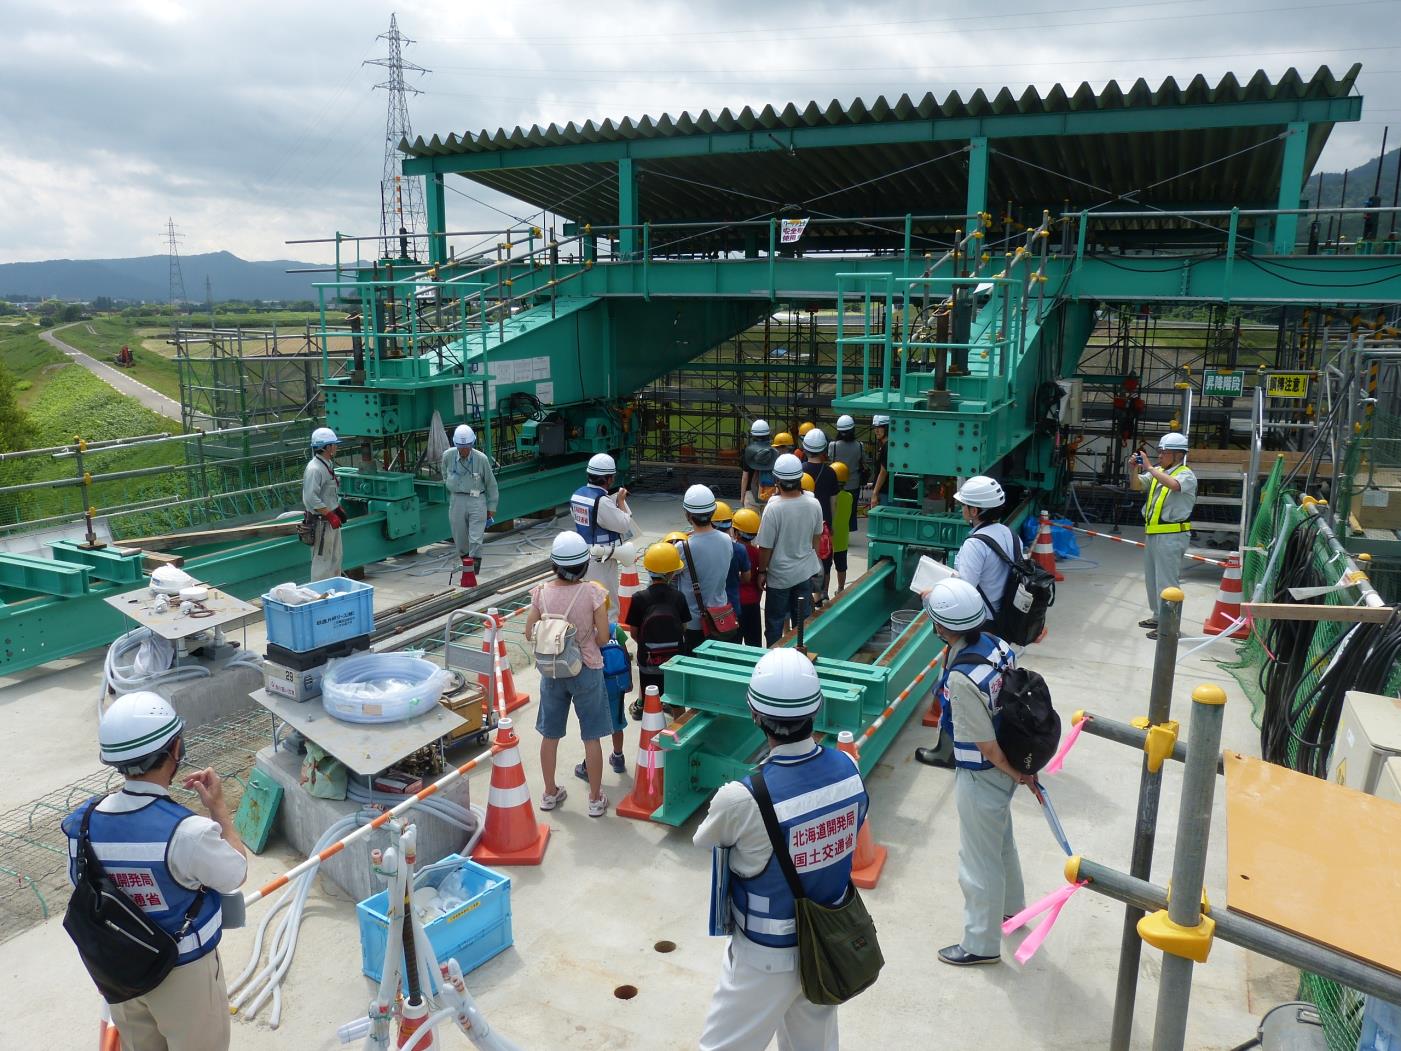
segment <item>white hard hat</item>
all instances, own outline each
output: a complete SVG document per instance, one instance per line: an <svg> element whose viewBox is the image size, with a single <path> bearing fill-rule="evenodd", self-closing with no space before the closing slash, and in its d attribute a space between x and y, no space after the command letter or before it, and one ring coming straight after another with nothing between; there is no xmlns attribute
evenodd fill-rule
<svg viewBox="0 0 1401 1051"><path fill-rule="evenodd" d="M763 419L755 419L751 425L749 432L751 436L758 437L766 437L770 435L771 431L769 423Z"/></svg>
<svg viewBox="0 0 1401 1051"><path fill-rule="evenodd" d="M563 567L575 567L585 564L590 558L590 547L577 532L561 532L555 537L551 547L551 560L555 565Z"/></svg>
<svg viewBox="0 0 1401 1051"><path fill-rule="evenodd" d="M1160 450L1179 451L1186 452L1189 448L1188 439L1183 433L1173 431L1164 435L1157 443Z"/></svg>
<svg viewBox="0 0 1401 1051"><path fill-rule="evenodd" d="M610 454L600 453L591 457L587 465L587 473L591 475L604 476L616 474L616 462Z"/></svg>
<svg viewBox="0 0 1401 1051"><path fill-rule="evenodd" d="M853 430L856 425L855 421L852 416L844 414L837 419L836 426L838 432L842 431Z"/></svg>
<svg viewBox="0 0 1401 1051"><path fill-rule="evenodd" d="M452 440L454 445L460 447L475 445L476 437L474 430L468 425L462 424L457 426L454 431Z"/></svg>
<svg viewBox="0 0 1401 1051"><path fill-rule="evenodd" d="M711 515L716 509L716 499L711 489L705 485L696 484L689 487L683 497L683 507L685 511L695 515Z"/></svg>
<svg viewBox="0 0 1401 1051"><path fill-rule="evenodd" d="M956 631L970 631L980 627L986 618L985 604L976 587L968 581L956 578L940 580L924 595L923 602L926 611L936 623Z"/></svg>
<svg viewBox="0 0 1401 1051"><path fill-rule="evenodd" d="M339 439L335 432L329 427L319 427L312 432L311 439L311 445L313 449L319 449L331 445L339 445Z"/></svg>
<svg viewBox="0 0 1401 1051"><path fill-rule="evenodd" d="M997 508L1005 503L1005 492L997 481L987 476L973 476L966 480L954 494L954 499L963 504L977 508Z"/></svg>
<svg viewBox="0 0 1401 1051"><path fill-rule="evenodd" d="M160 565L151 574L149 587L152 594L178 595L182 590L195 586L199 583L196 579L177 567L169 565Z"/></svg>
<svg viewBox="0 0 1401 1051"><path fill-rule="evenodd" d="M627 541L617 546L615 550L615 557L621 566L632 566L636 563L638 552L635 544L630 541Z"/></svg>
<svg viewBox="0 0 1401 1051"><path fill-rule="evenodd" d="M883 414L877 414L872 417L872 427L889 427L891 420L889 415Z"/></svg>
<svg viewBox="0 0 1401 1051"><path fill-rule="evenodd" d="M786 453L778 456L775 461L773 471L775 478L784 481L792 481L799 480L804 473L802 461L794 454Z"/></svg>
<svg viewBox="0 0 1401 1051"><path fill-rule="evenodd" d="M781 719L802 719L814 715L820 708L823 700L819 679L812 662L807 656L793 648L779 648L768 651L757 663L751 676L747 696L749 707L759 714Z"/></svg>
<svg viewBox="0 0 1401 1051"><path fill-rule="evenodd" d="M100 759L105 764L121 767L131 766L162 751L184 728L184 721L163 697L151 691L137 691L117 698L101 716L99 726Z"/></svg>
<svg viewBox="0 0 1401 1051"><path fill-rule="evenodd" d="M822 453L826 451L828 446L828 439L821 428L814 427L803 436L802 443L805 450L810 453Z"/></svg>

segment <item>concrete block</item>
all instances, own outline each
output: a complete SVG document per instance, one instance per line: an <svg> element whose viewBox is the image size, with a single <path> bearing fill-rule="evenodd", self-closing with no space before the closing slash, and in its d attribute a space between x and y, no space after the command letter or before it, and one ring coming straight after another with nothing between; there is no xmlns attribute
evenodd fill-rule
<svg viewBox="0 0 1401 1051"><path fill-rule="evenodd" d="M157 689L185 720L188 729L195 729L218 720L250 705L250 693L264 686L262 672L248 667L220 667L207 678L175 683Z"/></svg>
<svg viewBox="0 0 1401 1051"><path fill-rule="evenodd" d="M256 768L279 783L285 790L274 829L300 854L309 855L327 828L342 817L355 813L360 807L353 802L320 799L309 795L300 785L301 756L286 750L275 751L270 746L257 753ZM358 902L384 889L384 882L370 871L370 852L390 845L388 831L378 829L322 864L319 873ZM420 867L460 850L466 844L466 833L430 814L410 811L418 828L417 847ZM460 780L457 794L444 796L464 806L468 805L465 780Z"/></svg>

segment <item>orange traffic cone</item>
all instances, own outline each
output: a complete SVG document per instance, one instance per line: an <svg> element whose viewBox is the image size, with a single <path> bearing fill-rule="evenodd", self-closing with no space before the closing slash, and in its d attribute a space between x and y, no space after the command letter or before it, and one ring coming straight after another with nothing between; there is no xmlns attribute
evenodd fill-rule
<svg viewBox="0 0 1401 1051"><path fill-rule="evenodd" d="M99 1051L119 1051L120 1045L120 1037L118 1029L112 1020L107 1003L103 1001L101 1008L101 1016L99 1024Z"/></svg>
<svg viewBox="0 0 1401 1051"><path fill-rule="evenodd" d="M1232 555L1227 559L1214 608L1203 627L1204 634L1216 636L1229 633L1229 638L1247 638L1251 631L1242 618L1241 603L1242 596L1241 573L1241 562L1238 556ZM1232 631L1232 625L1239 621Z"/></svg>
<svg viewBox="0 0 1401 1051"><path fill-rule="evenodd" d="M496 696L498 706L504 706L504 713L513 712L530 701L528 693L517 691L501 631L504 621L496 608L490 608L487 615L492 618L495 631L487 633L483 641L483 652L489 652L491 647L490 640L493 634L496 639L496 655L497 687L500 693L494 693L486 673L479 673L478 680L479 684L488 697Z"/></svg>
<svg viewBox="0 0 1401 1051"><path fill-rule="evenodd" d="M647 821L662 804L663 798L665 754L656 743L657 734L666 727L667 721L663 711L658 687L650 686L646 688L638 754L635 764L635 782L633 791L615 807L617 815Z"/></svg>
<svg viewBox="0 0 1401 1051"><path fill-rule="evenodd" d="M942 704L940 696L940 691L936 690L933 693L932 702L921 721L923 726L930 727L936 727L940 725L942 714Z"/></svg>
<svg viewBox="0 0 1401 1051"><path fill-rule="evenodd" d="M550 834L550 825L536 822L534 809L521 762L518 738L514 735L510 718L499 721L496 743L502 749L494 754L487 810L482 837L471 855L474 860L490 865L537 865L542 861Z"/></svg>
<svg viewBox="0 0 1401 1051"><path fill-rule="evenodd" d="M869 819L861 824L857 837L851 877L853 884L862 889L873 889L877 884L888 856L887 848L876 845L870 832L870 823ZM859 758L853 735L850 731L840 731L838 737L838 749L851 756L854 762Z"/></svg>
<svg viewBox="0 0 1401 1051"><path fill-rule="evenodd" d="M1060 582L1065 579L1056 566L1053 544L1052 540L1049 513L1043 510L1040 514L1040 527L1033 548L1033 560L1045 570L1053 575L1056 581Z"/></svg>
<svg viewBox="0 0 1401 1051"><path fill-rule="evenodd" d="M626 624L632 598L641 588L641 584L635 563L621 568L619 583L619 622Z"/></svg>

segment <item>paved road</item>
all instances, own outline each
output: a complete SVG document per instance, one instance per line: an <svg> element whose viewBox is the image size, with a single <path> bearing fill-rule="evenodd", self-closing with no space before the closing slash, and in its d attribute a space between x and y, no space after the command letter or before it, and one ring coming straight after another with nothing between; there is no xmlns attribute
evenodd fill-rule
<svg viewBox="0 0 1401 1051"><path fill-rule="evenodd" d="M119 392L136 399L145 407L178 422L182 419L180 404L137 380L115 366L98 360L59 339L57 334L72 326L72 324L39 333L42 338Z"/></svg>

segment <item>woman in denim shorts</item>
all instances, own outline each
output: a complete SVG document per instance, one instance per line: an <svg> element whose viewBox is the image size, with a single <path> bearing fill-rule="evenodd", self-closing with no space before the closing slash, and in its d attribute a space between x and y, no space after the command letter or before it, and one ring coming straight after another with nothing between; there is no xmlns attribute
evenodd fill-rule
<svg viewBox="0 0 1401 1051"><path fill-rule="evenodd" d="M588 815L598 818L607 812L608 800L601 790L602 762L601 739L611 734L613 727L603 676L600 646L609 639L608 594L599 584L583 580L590 559L589 547L576 532L559 533L552 545L551 557L555 578L534 588L525 627L526 640L533 640L537 624L544 613L562 616L573 625L582 665L577 676L557 678L540 676L540 702L536 727L541 736L541 766L546 790L540 801L541 810L552 810L567 797L566 789L555 781L558 746L566 731L570 705L574 707L585 749L585 764L589 785Z"/></svg>

